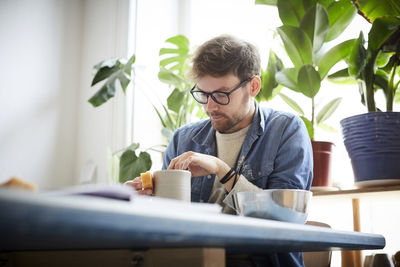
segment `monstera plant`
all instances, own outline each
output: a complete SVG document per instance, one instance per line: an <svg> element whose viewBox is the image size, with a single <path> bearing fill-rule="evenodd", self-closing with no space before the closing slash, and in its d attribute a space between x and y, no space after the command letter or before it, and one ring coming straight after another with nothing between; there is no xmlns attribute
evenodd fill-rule
<svg viewBox="0 0 400 267"><path fill-rule="evenodd" d="M161 108L155 103L151 103L160 120L162 127L162 133L168 143L171 138L173 133L176 129L189 122L194 117L204 118L205 114L197 102L193 100L190 94L191 84L185 79L185 75L190 66L191 53L189 47L189 41L184 35L177 35L166 40L167 47L161 48L159 54L161 58L160 63L160 70L158 74L158 79L162 82L168 84L171 91L165 103L161 103ZM102 82L100 89L88 100L95 108L105 103L114 96L118 86L125 92L133 77L133 65L135 60L135 56L133 56L127 60L119 58L105 60L94 66L96 73L93 79L92 86ZM137 155L139 148L139 143L134 143L126 148L112 153L110 157L112 161L119 163L117 170L120 183L138 177L141 173L150 169L152 165L150 154L146 150L142 151ZM113 170L115 164L110 164ZM166 146L163 143L161 147Z"/></svg>
<svg viewBox="0 0 400 267"><path fill-rule="evenodd" d="M262 84L259 100L268 99L278 94L287 104L297 112L306 125L312 144L314 155L314 173L313 186L331 186L330 169L332 142L314 141L315 125L325 129L333 129L325 123L340 104L342 98L334 98L317 111L317 95L321 88L321 82L326 78L332 67L348 56L356 40L354 39L334 44L335 39L344 31L351 22L357 11L349 0L323 0L319 1L285 0L267 1L257 0L256 4L263 4L276 5L283 25L276 29L282 41L287 55L293 66L285 67L280 59L274 52L270 52L268 67L261 72ZM312 112L307 116L300 104L282 92L281 87L290 89L305 96L307 105Z"/></svg>
<svg viewBox="0 0 400 267"><path fill-rule="evenodd" d="M135 56L133 55L130 59L126 60L120 58L116 58L104 60L94 66L96 73L92 81L91 87L101 82L103 83L98 90L88 101L90 103L95 107L102 105L115 96L117 88L120 87L125 94L127 88L133 77L133 65L135 61ZM115 161L116 156L118 167L116 171L111 166L111 173L118 171L118 179L121 183L141 175L139 174L150 169L152 164L150 154L143 150L138 156L135 151L139 148L139 143L134 143L122 150L122 153L119 157L117 155L120 151L115 152L109 156L109 161Z"/></svg>
<svg viewBox="0 0 400 267"><path fill-rule="evenodd" d="M159 117L163 127L162 132L168 143L171 138L174 131L180 127L191 121L193 116L200 118L205 117L205 113L198 103L191 97L190 90L193 85L185 77L190 67L190 61L192 56L190 52L189 41L184 35L178 35L165 40L169 47L161 48L159 54L162 58L160 62L160 70L158 74L159 81L166 83L172 90L167 99L167 105L162 104L162 111L154 107Z"/></svg>

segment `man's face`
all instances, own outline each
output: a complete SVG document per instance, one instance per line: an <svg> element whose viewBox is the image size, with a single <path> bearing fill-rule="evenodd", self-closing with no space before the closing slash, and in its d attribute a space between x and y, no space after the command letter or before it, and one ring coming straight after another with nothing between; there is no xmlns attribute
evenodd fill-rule
<svg viewBox="0 0 400 267"><path fill-rule="evenodd" d="M222 133L233 133L248 126L251 122L254 111L254 104L251 90L252 84L252 79L241 87L229 95L230 101L228 105L221 105L217 103L210 97L207 104L202 105L208 116L209 116L214 129ZM216 91L229 92L236 87L242 82L239 78L232 74L230 74L220 77L205 76L198 79L197 89L208 93Z"/></svg>

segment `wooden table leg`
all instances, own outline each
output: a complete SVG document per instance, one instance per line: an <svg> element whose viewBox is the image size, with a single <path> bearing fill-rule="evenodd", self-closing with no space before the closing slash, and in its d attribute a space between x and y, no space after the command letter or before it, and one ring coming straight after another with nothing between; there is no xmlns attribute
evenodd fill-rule
<svg viewBox="0 0 400 267"><path fill-rule="evenodd" d="M361 251L359 250L353 250L351 251L342 251L341 255L342 257L342 267L362 267L362 262ZM361 232L360 216L360 201L358 198L354 198L353 200L352 198L353 221L353 230L359 232Z"/></svg>

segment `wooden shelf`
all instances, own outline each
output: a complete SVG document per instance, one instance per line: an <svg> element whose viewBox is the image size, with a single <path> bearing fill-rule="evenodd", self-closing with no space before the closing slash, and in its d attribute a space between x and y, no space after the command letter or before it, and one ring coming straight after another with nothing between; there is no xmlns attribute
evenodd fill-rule
<svg viewBox="0 0 400 267"><path fill-rule="evenodd" d="M400 185L393 185L391 186L384 186L372 187L358 188L342 190L330 191L313 191L313 196L315 197L332 196L345 196L353 198L357 198L367 196L371 196L379 194L380 195L386 194L391 196L392 195L393 195L400 198Z"/></svg>

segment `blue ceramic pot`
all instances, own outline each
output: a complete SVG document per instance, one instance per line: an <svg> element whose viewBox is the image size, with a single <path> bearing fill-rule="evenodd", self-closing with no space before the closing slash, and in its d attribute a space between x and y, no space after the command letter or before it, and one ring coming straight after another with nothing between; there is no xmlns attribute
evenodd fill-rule
<svg viewBox="0 0 400 267"><path fill-rule="evenodd" d="M341 124L344 143L351 160L354 174L355 182L383 179L400 179L400 112L372 112L358 115L343 119L340 123Z"/></svg>

